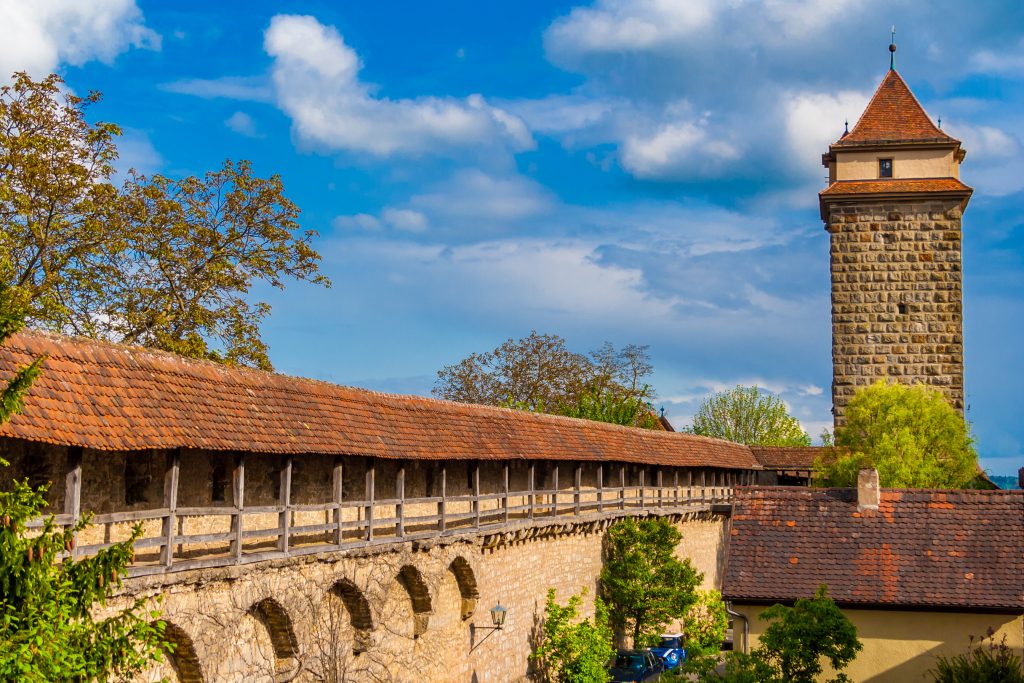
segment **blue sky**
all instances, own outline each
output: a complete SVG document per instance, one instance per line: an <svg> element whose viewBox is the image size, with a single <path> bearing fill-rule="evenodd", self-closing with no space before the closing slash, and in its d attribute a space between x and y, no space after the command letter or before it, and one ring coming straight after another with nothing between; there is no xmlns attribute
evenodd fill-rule
<svg viewBox="0 0 1024 683"><path fill-rule="evenodd" d="M595 349L601 342L649 344L656 370L652 381L671 420L684 425L707 391L753 382L779 393L814 436L831 423L828 240L818 215L816 193L825 186L819 157L849 118L852 126L888 66L889 26L897 25L897 66L925 107L968 151L962 178L976 189L964 221L966 383L969 412L985 467L1000 475L1024 465L1021 382L1024 377L1024 125L1024 5L1014 2L800 0L795 2L611 0L591 2L134 2L130 0L0 0L0 69L63 74L72 90L104 92L94 116L123 125L121 168L176 175L203 173L227 159L249 158L260 174L280 173L289 196L303 209L302 226L316 230L331 290L295 284L283 292L258 290L275 308L264 331L278 371L390 391L428 394L437 368L535 329L564 336L575 350Z"/></svg>

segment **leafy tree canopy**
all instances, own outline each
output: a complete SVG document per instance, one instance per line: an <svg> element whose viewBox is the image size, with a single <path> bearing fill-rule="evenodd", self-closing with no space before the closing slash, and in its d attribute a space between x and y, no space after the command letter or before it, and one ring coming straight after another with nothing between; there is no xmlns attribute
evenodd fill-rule
<svg viewBox="0 0 1024 683"><path fill-rule="evenodd" d="M703 656L716 655L720 652L728 626L728 615L725 604L719 591L711 589L697 592L696 601L691 605L682 618L686 649L688 659Z"/></svg>
<svg viewBox="0 0 1024 683"><path fill-rule="evenodd" d="M86 121L87 109L101 99L97 92L82 98L68 93L56 74L37 82L20 72L0 92L0 283L18 288L26 294L28 324L57 331L155 347L195 357L266 368L271 367L259 328L270 307L247 296L254 284L265 283L281 288L286 278L330 285L318 269L319 256L310 244L315 232L299 230L297 206L285 196L280 177L257 178L248 162L225 162L222 168L201 176L175 180L157 174L149 178L131 171L120 186L115 184L116 139L121 130L113 123Z"/></svg>
<svg viewBox="0 0 1024 683"><path fill-rule="evenodd" d="M812 442L798 420L790 415L783 401L778 397L753 386L738 386L733 389L712 394L703 402L695 415L691 431L695 434L723 439L752 446L809 446Z"/></svg>
<svg viewBox="0 0 1024 683"><path fill-rule="evenodd" d="M862 646L858 639L855 627L827 594L827 589L823 584L812 599L800 599L791 607L777 604L763 611L760 618L771 622L760 638L759 646L748 655L738 652L730 653L726 660L725 674L704 671L699 679L704 683L715 681L731 683L815 683L823 672L822 659L828 661L833 671L840 672L853 661ZM851 680L844 674L838 673L826 683L847 683Z"/></svg>
<svg viewBox="0 0 1024 683"><path fill-rule="evenodd" d="M582 596L571 596L564 607L557 602L555 589L549 589L546 600L544 617L540 626L539 643L530 658L537 664L543 683L605 683L610 677L606 669L607 663L614 653L612 642L612 631L608 622L607 608L599 598L595 602L595 616L593 621L579 618L579 607L582 602Z"/></svg>
<svg viewBox="0 0 1024 683"><path fill-rule="evenodd" d="M0 491L0 681L43 683L53 681L102 681L130 679L162 656L169 646L163 640L163 623L155 620L158 613L145 610L143 599L100 619L94 616L126 573L135 539L143 532L141 526L135 527L131 539L114 545L86 559L73 559L76 533L88 524L88 516L66 530L56 526L52 516L46 517L45 487L34 489L25 481L13 481L9 490ZM22 409L23 396L41 370L41 358L5 380L0 405L0 423ZM10 290L0 287L0 344L22 325L16 298ZM28 522L43 519L42 527L29 530ZM0 468L9 465L0 458Z"/></svg>
<svg viewBox="0 0 1024 683"><path fill-rule="evenodd" d="M618 350L609 342L587 355L570 351L562 337L532 331L527 337L517 340L509 339L493 351L472 354L458 363L441 368L433 392L437 397L470 403L497 405L636 426L653 426L653 413L646 401L653 393L644 380L652 371L646 346L628 345Z"/></svg>
<svg viewBox="0 0 1024 683"><path fill-rule="evenodd" d="M669 522L660 518L638 520L628 517L609 528L606 540L606 560L599 577L601 595L609 607L612 625L619 635L629 633L636 647L653 642L670 622L683 616L697 600L696 590L704 576L694 569L688 559L681 561L673 554L683 535Z"/></svg>
<svg viewBox="0 0 1024 683"><path fill-rule="evenodd" d="M968 486L978 474L977 455L966 423L960 414L952 408L939 391L920 384L911 386L879 382L856 392L846 407L846 423L837 427L835 432L836 458L830 463L819 461L816 465L816 480L825 486L855 486L859 469L871 467L878 470L881 485L885 487L916 488L962 488Z"/></svg>

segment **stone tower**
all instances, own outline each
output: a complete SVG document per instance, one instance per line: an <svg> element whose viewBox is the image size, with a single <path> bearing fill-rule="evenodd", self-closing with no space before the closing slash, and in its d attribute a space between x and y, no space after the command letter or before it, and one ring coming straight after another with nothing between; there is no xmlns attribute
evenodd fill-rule
<svg viewBox="0 0 1024 683"><path fill-rule="evenodd" d="M910 383L920 382L940 389L956 409L964 411L962 313L961 217L973 190L959 180L959 166L966 155L959 141L947 135L932 122L899 74L890 68L856 125L828 148L821 161L829 171L829 187L819 194L821 216L830 235L832 301L833 411L836 424L843 424L845 407L855 390L881 379Z"/></svg>

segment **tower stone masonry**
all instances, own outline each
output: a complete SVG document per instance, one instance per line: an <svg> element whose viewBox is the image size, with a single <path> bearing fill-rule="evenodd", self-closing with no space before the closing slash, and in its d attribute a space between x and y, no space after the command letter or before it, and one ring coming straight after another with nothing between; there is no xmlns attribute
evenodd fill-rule
<svg viewBox="0 0 1024 683"><path fill-rule="evenodd" d="M959 180L959 166L965 157L960 141L948 136L932 122L896 70L889 70L855 127L830 146L822 161L829 170L829 187L820 193L821 216L830 235L833 379L832 390L835 425L843 424L846 405L856 390L880 380L927 384L940 390L961 414L964 407L962 308L961 217L973 190Z"/></svg>

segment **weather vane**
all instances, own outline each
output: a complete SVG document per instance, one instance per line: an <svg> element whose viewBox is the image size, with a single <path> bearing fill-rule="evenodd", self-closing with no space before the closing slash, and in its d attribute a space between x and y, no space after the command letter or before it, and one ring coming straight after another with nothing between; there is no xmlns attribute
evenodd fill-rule
<svg viewBox="0 0 1024 683"><path fill-rule="evenodd" d="M891 32L891 42L889 46L890 56L890 69L891 71L895 70L894 67L895 54L896 50L895 37L895 27L893 24Z"/></svg>

